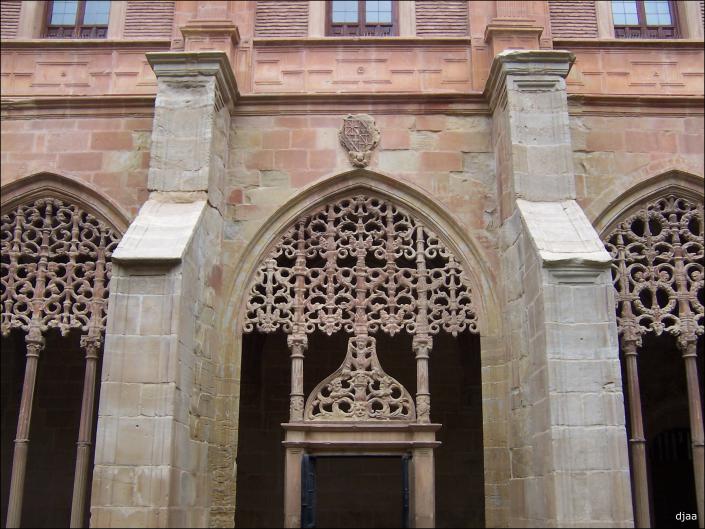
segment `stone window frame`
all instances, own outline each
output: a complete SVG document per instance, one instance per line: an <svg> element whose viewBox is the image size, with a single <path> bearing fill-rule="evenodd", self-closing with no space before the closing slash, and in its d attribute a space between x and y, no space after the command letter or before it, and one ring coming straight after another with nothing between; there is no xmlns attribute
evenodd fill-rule
<svg viewBox="0 0 705 529"><path fill-rule="evenodd" d="M624 39L639 38L661 38L676 39L680 38L680 30L678 20L678 9L674 0L668 0L669 15L672 23L669 25L651 25L647 23L647 19L646 8L644 0L630 0L635 2L637 11L638 25L614 25L616 38ZM650 34L656 31L656 37Z"/></svg>
<svg viewBox="0 0 705 529"><path fill-rule="evenodd" d="M85 20L87 0L77 0L75 17L73 25L53 25L51 21L55 0L49 0L45 6L45 23L41 37L49 39L58 38L86 39L97 38L103 39L107 38L110 13L110 7L113 2L108 5L108 19L106 24L86 24ZM84 31L89 31L88 36L83 36ZM64 31L70 33L70 35L63 35ZM59 33L53 36L54 31Z"/></svg>
<svg viewBox="0 0 705 529"><path fill-rule="evenodd" d="M333 12L333 0L326 0L326 36L342 37L351 36L369 36L380 37L397 36L399 32L399 0L391 0L391 22L387 24L378 23L374 24L369 23L366 18L366 0L357 0L357 22L353 24L339 23L334 23L332 18ZM346 28L356 28L356 33L345 33ZM341 34L334 34L334 27L340 27ZM384 27L389 27L389 33L384 32ZM372 30L373 34L364 33Z"/></svg>
<svg viewBox="0 0 705 529"><path fill-rule="evenodd" d="M23 1L21 5L18 28L15 39L20 40L31 40L38 39L48 42L60 39L52 38L48 38L44 36L48 18L48 4L51 2L31 1ZM110 9L106 36L95 39L70 39L79 42L84 41L101 40L122 39L125 14L127 2L123 1L112 1L110 5Z"/></svg>
<svg viewBox="0 0 705 529"><path fill-rule="evenodd" d="M344 37L331 37L326 34L327 6L327 1L321 0L309 1L308 38L381 38L410 37L416 36L415 23L415 1L409 0L405 0L397 2L398 9L397 30L396 34L391 37L358 37L352 36Z"/></svg>
<svg viewBox="0 0 705 529"><path fill-rule="evenodd" d="M689 1L677 2L676 19L679 29L679 34L677 38L665 39L666 40L680 40L685 39L702 40L705 32L701 22L701 15L699 2ZM611 0L595 0L598 29L598 39L613 39L622 42L627 42L641 39L632 39L616 38L615 33L611 7ZM642 39L644 40L657 40L659 39Z"/></svg>

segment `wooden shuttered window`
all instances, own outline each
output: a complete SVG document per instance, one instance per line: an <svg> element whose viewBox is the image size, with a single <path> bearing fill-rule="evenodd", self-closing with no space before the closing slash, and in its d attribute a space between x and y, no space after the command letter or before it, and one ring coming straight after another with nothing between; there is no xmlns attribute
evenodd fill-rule
<svg viewBox="0 0 705 529"><path fill-rule="evenodd" d="M16 38L19 25L20 12L22 1L2 1L0 4L0 37L4 39L9 39Z"/></svg>
<svg viewBox="0 0 705 529"><path fill-rule="evenodd" d="M126 7L124 29L124 37L131 39L170 39L172 34L175 3L174 1L128 1Z"/></svg>
<svg viewBox="0 0 705 529"><path fill-rule="evenodd" d="M259 0L256 5L255 26L255 36L260 37L308 37L308 2L293 0L286 1L264 0Z"/></svg>
<svg viewBox="0 0 705 529"><path fill-rule="evenodd" d="M419 36L468 36L468 2L455 0L417 0L415 4L416 26L416 34Z"/></svg>

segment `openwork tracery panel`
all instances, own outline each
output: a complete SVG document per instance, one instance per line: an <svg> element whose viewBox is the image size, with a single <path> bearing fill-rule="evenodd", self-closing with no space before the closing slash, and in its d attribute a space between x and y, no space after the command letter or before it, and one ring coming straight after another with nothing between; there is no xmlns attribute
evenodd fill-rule
<svg viewBox="0 0 705 529"><path fill-rule="evenodd" d="M703 296L704 275L703 232L703 205L675 195L669 195L652 202L627 217L606 237L606 246L614 260L612 266L614 283L617 291L617 318L620 331L624 338L640 341L640 337L647 332L661 333L665 331L676 336L688 338L703 334L704 301Z"/></svg>
<svg viewBox="0 0 705 529"><path fill-rule="evenodd" d="M247 304L244 331L272 332L282 330L287 333L293 359L294 380L307 342L307 335L317 330L329 335L338 332L351 333L346 358L341 368L317 387L306 405L306 419L313 420L415 419L414 405L405 389L381 370L375 349L375 341L368 336L380 331L392 336L403 331L413 335L417 359L423 359L416 404L420 417L428 417L427 376L425 362L432 345L432 336L443 330L455 335L466 330L477 333L477 315L472 299L470 284L457 259L433 232L401 207L381 198L360 194L326 205L298 220L284 234L257 271ZM303 417L303 397L292 387L292 417Z"/></svg>
<svg viewBox="0 0 705 529"><path fill-rule="evenodd" d="M403 329L413 335L419 331L437 334L441 329L454 335L467 329L477 332L477 320L469 283L457 260L435 234L402 209L382 199L360 195L328 205L300 220L285 233L258 271L247 306L245 331L271 332L281 328L288 333L304 331L310 333L317 329L329 335L340 330L350 333L382 331L393 336Z"/></svg>
<svg viewBox="0 0 705 529"><path fill-rule="evenodd" d="M99 333L104 329L107 311L108 285L111 269L110 258L121 236L105 223L77 206L56 198L43 198L17 207L2 216L1 329L4 336L13 328L43 332L54 327L65 335L70 329L79 329L85 333Z"/></svg>

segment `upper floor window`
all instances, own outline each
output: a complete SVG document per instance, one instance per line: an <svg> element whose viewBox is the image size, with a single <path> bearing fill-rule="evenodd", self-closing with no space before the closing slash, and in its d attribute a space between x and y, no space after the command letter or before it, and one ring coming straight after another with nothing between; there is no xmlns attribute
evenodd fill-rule
<svg viewBox="0 0 705 529"><path fill-rule="evenodd" d="M616 38L677 38L678 34L675 7L675 3L667 0L633 0L629 1L612 1L612 12Z"/></svg>
<svg viewBox="0 0 705 529"><path fill-rule="evenodd" d="M47 22L45 36L49 38L105 38L107 34L110 5L110 1L93 0L79 1L62 1L56 0L47 2Z"/></svg>
<svg viewBox="0 0 705 529"><path fill-rule="evenodd" d="M392 36L398 34L398 7L396 1L388 0L332 0L327 3L327 29L326 34L332 36Z"/></svg>

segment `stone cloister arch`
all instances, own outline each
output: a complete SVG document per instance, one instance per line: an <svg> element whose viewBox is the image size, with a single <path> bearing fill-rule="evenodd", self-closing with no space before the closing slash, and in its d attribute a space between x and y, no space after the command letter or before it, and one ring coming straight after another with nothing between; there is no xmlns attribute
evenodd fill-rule
<svg viewBox="0 0 705 529"><path fill-rule="evenodd" d="M651 514L646 439L637 359L647 336L669 335L674 336L685 367L696 502L701 528L703 513L703 423L700 381L698 374L698 341L704 332L705 275L703 189L702 177L674 170L645 181L615 200L595 222L612 260L612 275L616 292L617 323L629 405L631 462L636 522L637 527L650 527Z"/></svg>
<svg viewBox="0 0 705 529"><path fill-rule="evenodd" d="M489 368L504 369L504 362L499 345L499 320L494 290L495 280L487 259L466 229L461 228L446 210L419 189L387 176L365 170L355 170L312 184L277 210L253 237L236 272L225 321L233 321L234 331L225 350L234 353L228 365L237 365L242 351L243 331L285 329L292 356L291 424L335 422L364 422L429 424L427 363L433 335L444 330L454 334L467 328L480 333L483 374ZM351 335L345 362L306 399L301 385L307 334L315 328L329 334L341 330ZM404 329L412 332L418 369L416 402L394 379L385 375L377 362L371 332L381 330L392 335ZM376 284L376 296L363 294L361 275L354 270L365 267L363 252L376 252L377 264L368 284ZM389 251L406 237L411 267L400 274L384 274L395 266ZM487 413L493 402L505 398L483 379L483 423L501 423L506 419ZM332 248L325 249L335 231L350 243L337 246L342 258L352 260L342 274L332 270ZM489 455L499 447L485 442L485 475L497 475L502 463ZM283 305L271 289L274 276L289 283L291 295ZM306 286L317 282L318 295L307 311L300 306ZM295 491L286 508L288 526L299 524ZM300 443L290 452L289 475L295 475L300 461ZM345 293L326 297L324 290L332 293L330 279L336 275L345 285ZM381 277L401 277L408 285L390 290ZM441 276L453 283L451 296L440 294L439 283ZM435 295L430 284L416 288L419 272L425 279L435 273ZM366 393L366 404L358 407L353 396L356 376L359 383L358 394ZM411 282L415 293L421 289L422 303L409 300ZM292 425L289 439L302 435L302 429ZM339 398L331 388L347 388L347 396ZM372 386L385 398L370 396ZM369 221L377 235L368 238ZM318 254L319 262L312 266L312 252ZM366 302L374 306L365 314L362 309ZM320 240L316 244L305 242L313 236ZM278 266L272 256L284 256ZM484 485L488 491L496 484L489 481ZM391 299L398 293L404 301ZM427 251L427 262L419 257ZM384 311L391 304L397 310ZM442 305L453 308L444 312Z"/></svg>
<svg viewBox="0 0 705 529"><path fill-rule="evenodd" d="M127 218L114 203L89 187L71 179L48 173L39 173L2 187L2 236L1 311L0 322L3 337L13 331L24 332L27 354L14 450L6 527L19 527L21 517L32 411L40 355L45 347L45 334L55 328L63 337L72 331L80 333L80 345L85 354L85 370L71 510L71 527L83 526L89 478L97 368L105 327L112 254L128 224Z"/></svg>

